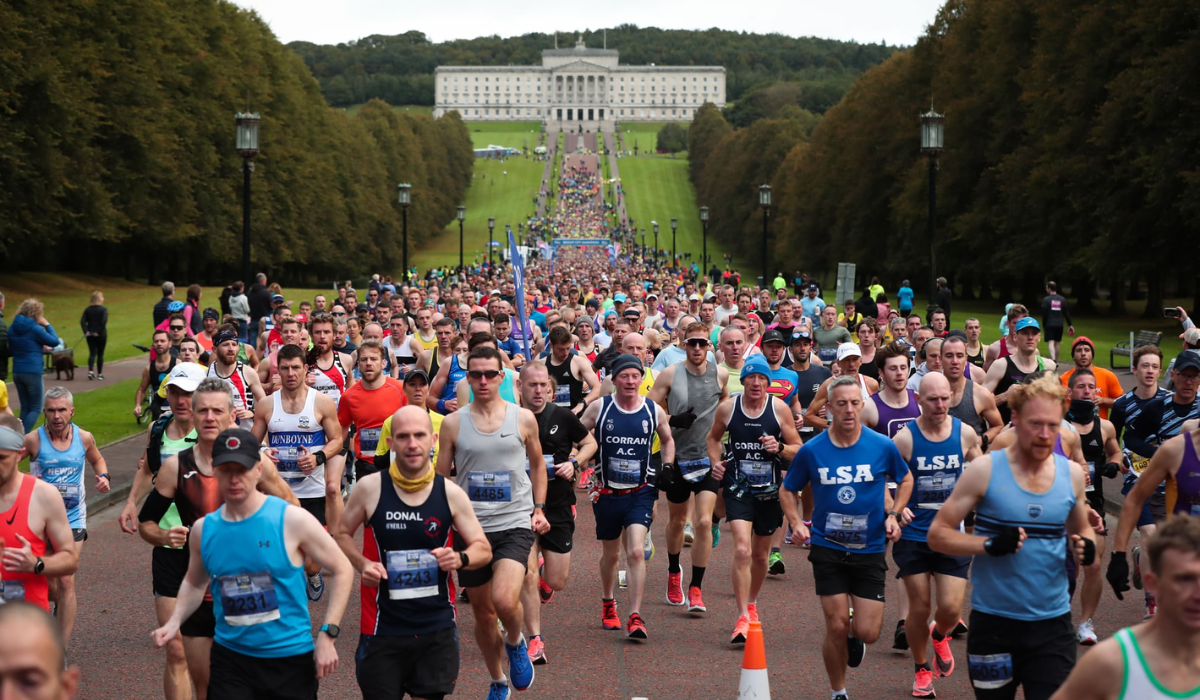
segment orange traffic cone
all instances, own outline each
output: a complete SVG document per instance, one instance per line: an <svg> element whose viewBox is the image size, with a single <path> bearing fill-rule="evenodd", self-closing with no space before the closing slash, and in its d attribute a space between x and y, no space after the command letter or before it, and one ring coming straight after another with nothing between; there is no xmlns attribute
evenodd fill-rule
<svg viewBox="0 0 1200 700"><path fill-rule="evenodd" d="M765 647L760 622L751 622L745 645L739 692L739 700L770 700L770 694L768 674L765 653Z"/></svg>

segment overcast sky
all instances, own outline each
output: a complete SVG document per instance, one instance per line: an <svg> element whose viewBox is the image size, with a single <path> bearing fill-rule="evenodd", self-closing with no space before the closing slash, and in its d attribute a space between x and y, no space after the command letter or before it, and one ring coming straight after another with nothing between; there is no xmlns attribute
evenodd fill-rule
<svg viewBox="0 0 1200 700"><path fill-rule="evenodd" d="M727 30L783 33L788 35L909 45L915 42L935 16L943 0L765 0L748 3L730 3L726 0L692 0L686 3L663 0L608 0L596 3L563 2L557 3L498 3L493 0L452 0L440 2L420 2L403 0L234 0L238 5L256 10L270 25L280 40L287 42L302 40L332 45L374 34L392 35L419 30L435 42L497 34L506 37L538 31L547 33L611 27L624 23L675 29L701 29L715 26ZM547 11L547 5L561 8Z"/></svg>

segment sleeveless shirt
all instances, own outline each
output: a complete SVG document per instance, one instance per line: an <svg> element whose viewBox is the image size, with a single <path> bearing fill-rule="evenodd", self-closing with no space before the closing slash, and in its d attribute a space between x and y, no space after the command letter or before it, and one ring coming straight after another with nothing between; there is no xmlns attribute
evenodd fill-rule
<svg viewBox="0 0 1200 700"><path fill-rule="evenodd" d="M34 557L44 556L46 552L46 542L29 528L28 522L29 506L37 480L34 476L18 474L21 479L21 485L13 505L7 512L0 514L0 537L7 542L18 543L17 536L23 536L29 543ZM0 603L22 600L49 612L48 589L47 578L43 575L10 571L0 566Z"/></svg>
<svg viewBox="0 0 1200 700"><path fill-rule="evenodd" d="M479 521L485 532L495 532L512 529L531 529L531 517L533 509L532 485L525 469L527 455L525 442L520 432L519 419L520 408L505 401L505 414L497 431L485 433L477 429L471 407L458 412L461 420L455 446L456 483L466 491Z"/></svg>
<svg viewBox="0 0 1200 700"><path fill-rule="evenodd" d="M86 463L86 451L84 447L80 429L72 423L69 427L72 435L70 444L66 449L60 450L54 446L44 425L37 429L40 443L38 457L30 463L30 474L54 486L63 498L71 529L86 528L86 496L83 476Z"/></svg>
<svg viewBox="0 0 1200 700"><path fill-rule="evenodd" d="M984 429L984 421L975 409L974 400L974 381L968 378L965 382L963 392L959 404L948 409L948 414L961 420L963 424L970 426L978 435L982 436Z"/></svg>
<svg viewBox="0 0 1200 700"><path fill-rule="evenodd" d="M299 469L298 462L301 455L299 448L304 447L311 453L322 449L326 442L325 432L316 414L314 406L318 391L311 387L307 387L304 405L299 413L291 414L284 411L281 391L272 395L273 407L272 416L267 428L267 445L278 449L278 469L280 477L286 481L297 498L325 498L324 465L319 465L306 475Z"/></svg>

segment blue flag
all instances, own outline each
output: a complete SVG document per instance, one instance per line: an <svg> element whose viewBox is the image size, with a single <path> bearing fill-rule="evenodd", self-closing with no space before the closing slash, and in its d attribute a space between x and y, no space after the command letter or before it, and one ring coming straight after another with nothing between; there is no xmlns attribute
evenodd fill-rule
<svg viewBox="0 0 1200 700"><path fill-rule="evenodd" d="M510 249L510 257L512 261L514 271L515 299L518 318L522 332L523 353L526 361L530 361L531 357L530 348L530 333L526 332L528 328L525 299L524 284L524 266L523 259L520 254L512 230L507 230Z"/></svg>

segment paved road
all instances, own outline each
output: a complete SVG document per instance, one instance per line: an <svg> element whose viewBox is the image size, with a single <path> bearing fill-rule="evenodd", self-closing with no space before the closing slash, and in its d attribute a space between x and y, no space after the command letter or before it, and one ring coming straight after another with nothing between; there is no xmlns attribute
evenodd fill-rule
<svg viewBox="0 0 1200 700"><path fill-rule="evenodd" d="M726 526L704 581L708 614L693 615L665 604L666 555L664 549L665 505L653 530L658 553L648 566L650 583L643 612L651 638L644 643L630 642L621 633L602 631L596 563L599 552L590 505L579 507L575 561L568 588L541 608L550 664L537 668L537 682L522 698L588 697L607 700L733 697L737 690L742 652L727 642L736 613L728 574L733 551L731 536ZM83 698L161 698L161 655L148 640L153 624L149 547L136 537L118 532L115 508L90 519L90 539L84 549L79 577L80 615L69 658L83 670ZM819 648L824 629L804 550L790 547L785 553L789 573L767 581L760 601L774 698L828 697ZM863 667L849 673L852 698L907 697L911 689L912 667L908 656L890 650L890 632L895 623L895 582L890 580L883 641L870 649ZM358 698L352 657L358 635L358 590L356 585L338 645L342 666L321 689L321 698ZM473 640L473 623L469 605L459 606L462 665L456 697L479 698L486 694L487 676ZM1096 627L1102 637L1141 619L1138 595L1118 603L1107 590ZM952 645L960 666L953 676L937 683L940 698L970 698L963 641ZM318 625L324 606L313 604L313 622ZM628 613L626 594L618 595L623 615ZM682 565L690 566L686 549Z"/></svg>

